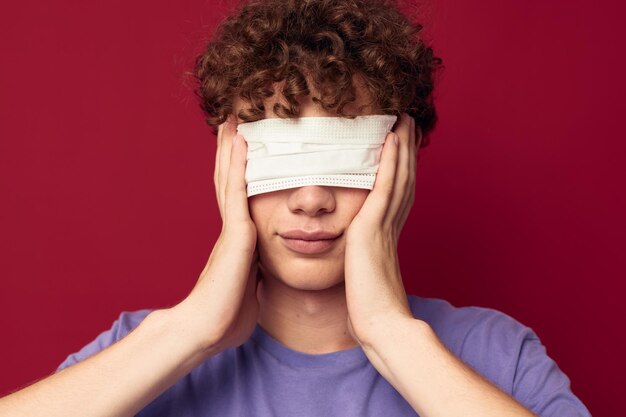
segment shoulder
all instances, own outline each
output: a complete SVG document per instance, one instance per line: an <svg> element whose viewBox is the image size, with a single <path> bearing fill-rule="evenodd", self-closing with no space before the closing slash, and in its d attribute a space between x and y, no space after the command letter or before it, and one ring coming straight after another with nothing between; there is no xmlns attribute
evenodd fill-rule
<svg viewBox="0 0 626 417"><path fill-rule="evenodd" d="M83 360L95 354L118 341L124 337L137 327L154 309L142 309L133 311L122 311L119 315L117 319L113 321L110 328L101 332L93 339L77 351L71 354L60 364L56 370L58 372L67 367Z"/></svg>
<svg viewBox="0 0 626 417"><path fill-rule="evenodd" d="M504 312L491 308L479 306L456 306L445 300L438 298L431 298L409 295L409 302L414 316L427 322L439 336L454 345L461 344L458 348L463 348L462 344L466 339L490 335L498 335L499 340L503 343L517 343L521 339L532 334L532 329Z"/></svg>
<svg viewBox="0 0 626 417"><path fill-rule="evenodd" d="M123 337L138 326L154 309L139 309L141 310L129 311L122 311L119 315L117 319L113 322L111 327L108 331L112 332L117 341Z"/></svg>
<svg viewBox="0 0 626 417"><path fill-rule="evenodd" d="M444 345L465 363L540 416L571 416L590 417L590 413L576 395L571 391L570 380L550 356L534 330L504 312L491 308L475 306L456 307L446 300L435 298L427 298L410 295L409 301L414 317L425 321L431 326Z"/></svg>
<svg viewBox="0 0 626 417"><path fill-rule="evenodd" d="M504 312L492 308L477 306L466 306L458 307L445 300L437 298L428 298L410 295L409 301L414 316L428 323L446 347L458 357L505 390L511 392L519 355L525 340L537 337L532 329Z"/></svg>

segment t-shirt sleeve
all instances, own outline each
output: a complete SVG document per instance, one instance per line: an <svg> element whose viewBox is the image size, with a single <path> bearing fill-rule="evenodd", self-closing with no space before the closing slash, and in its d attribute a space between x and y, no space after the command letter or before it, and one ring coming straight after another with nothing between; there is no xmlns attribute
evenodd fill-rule
<svg viewBox="0 0 626 417"><path fill-rule="evenodd" d="M154 310L148 309L144 309L131 312L123 312L119 315L118 319L114 321L110 329L102 332L93 340L83 347L77 352L70 354L58 367L55 372L58 372L97 353L118 341L124 337L139 325L144 318Z"/></svg>
<svg viewBox="0 0 626 417"><path fill-rule="evenodd" d="M524 405L542 417L591 417L590 413L583 403L571 391L569 378L547 354L545 347L532 329L527 328L520 347L513 382L513 396Z"/></svg>
<svg viewBox="0 0 626 417"><path fill-rule="evenodd" d="M533 329L501 311L490 308L475 306L456 307L445 300L412 296L411 301L415 317L427 321L447 347L468 365L488 380L540 417L591 417L587 408L571 390L569 378L548 355L546 349Z"/></svg>

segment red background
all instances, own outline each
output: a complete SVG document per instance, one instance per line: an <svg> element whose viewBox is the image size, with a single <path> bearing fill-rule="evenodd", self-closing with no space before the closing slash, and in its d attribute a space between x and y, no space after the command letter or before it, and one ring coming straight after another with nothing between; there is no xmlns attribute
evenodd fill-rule
<svg viewBox="0 0 626 417"><path fill-rule="evenodd" d="M228 8L208 1L115 1L99 2L30 0L5 4L0 15L2 62L0 69L0 222L1 396L50 373L66 358L111 325L121 311L172 305L191 291L221 228L213 194L212 179L215 142L182 75L189 68L204 39ZM480 305L502 310L536 330L552 356L571 379L573 390L596 416L626 414L620 391L626 370L622 358L626 346L624 333L625 223L623 101L625 95L624 6L617 2L482 0L430 1L424 11L434 48L445 64L436 95L440 122L420 160L415 208L401 240L400 253L407 292L445 298L457 305Z"/></svg>

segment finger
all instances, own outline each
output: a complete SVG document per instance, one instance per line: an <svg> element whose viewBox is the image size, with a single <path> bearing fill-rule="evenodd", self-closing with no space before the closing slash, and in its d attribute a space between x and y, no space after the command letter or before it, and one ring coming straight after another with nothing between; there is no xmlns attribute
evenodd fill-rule
<svg viewBox="0 0 626 417"><path fill-rule="evenodd" d="M402 215L398 227L398 231L401 231L406 221L413 206L415 197L415 186L417 158L416 152L419 145L415 139L415 120L411 118L410 136L409 145L409 157L410 161L409 166L409 183L407 187L407 197L405 205L402 210Z"/></svg>
<svg viewBox="0 0 626 417"><path fill-rule="evenodd" d="M227 218L237 223L251 221L248 206L248 202L246 190L245 173L247 158L247 144L241 135L237 135L233 137L230 155L228 174L225 190L225 222Z"/></svg>
<svg viewBox="0 0 626 417"><path fill-rule="evenodd" d="M396 165L396 175L394 187L388 212L388 222L392 222L394 226L398 226L402 216L408 197L407 187L409 183L409 179L410 151L409 152L411 133L411 118L404 112L401 117L401 122L394 131L399 136L399 149L398 162Z"/></svg>
<svg viewBox="0 0 626 417"><path fill-rule="evenodd" d="M418 165L419 167L419 162L421 146L423 141L423 134L422 130L420 126L418 126L416 130L416 135L418 136L416 146L416 170Z"/></svg>
<svg viewBox="0 0 626 417"><path fill-rule="evenodd" d="M221 151L221 145L223 128L223 124L218 125L217 144L215 158L215 163L213 180L216 198L220 212L221 217L223 218L222 206L222 202L220 200L220 192L219 194L220 186L219 188L220 167L221 157L220 159Z"/></svg>
<svg viewBox="0 0 626 417"><path fill-rule="evenodd" d="M225 193L231 156L232 143L232 139L236 134L236 125L231 118L224 123L221 142L219 181L219 199L224 209L225 199Z"/></svg>
<svg viewBox="0 0 626 417"><path fill-rule="evenodd" d="M386 135L381 154L380 161L373 189L368 196L361 210L364 216L370 216L378 221L382 222L389 205L394 183L396 172L396 167L398 156L398 150L397 135L391 132Z"/></svg>

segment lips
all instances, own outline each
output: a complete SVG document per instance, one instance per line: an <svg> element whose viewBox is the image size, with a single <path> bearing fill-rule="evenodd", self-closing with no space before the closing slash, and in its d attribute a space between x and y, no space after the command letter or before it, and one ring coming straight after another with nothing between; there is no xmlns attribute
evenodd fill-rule
<svg viewBox="0 0 626 417"><path fill-rule="evenodd" d="M341 235L341 234L334 233L321 230L318 231L308 232L301 230L292 230L278 234L285 246L295 252L303 254L315 254L322 253L330 249L335 243Z"/></svg>
<svg viewBox="0 0 626 417"><path fill-rule="evenodd" d="M308 232L300 230L292 230L278 234L284 238L290 239L307 240L305 241L321 240L327 240L334 239L342 235L321 230L318 231Z"/></svg>

